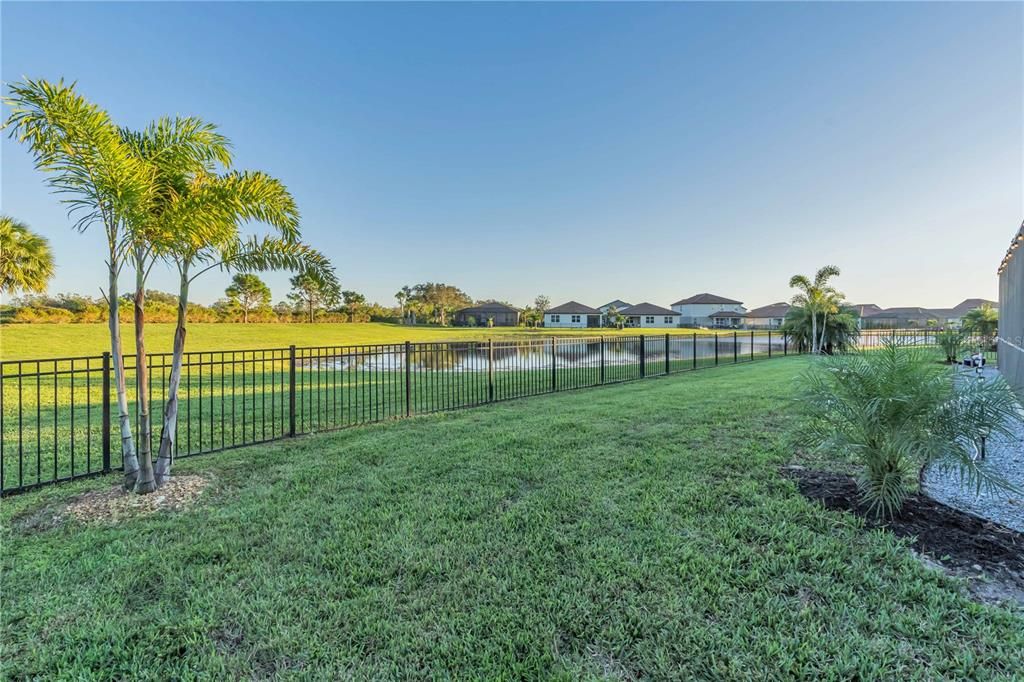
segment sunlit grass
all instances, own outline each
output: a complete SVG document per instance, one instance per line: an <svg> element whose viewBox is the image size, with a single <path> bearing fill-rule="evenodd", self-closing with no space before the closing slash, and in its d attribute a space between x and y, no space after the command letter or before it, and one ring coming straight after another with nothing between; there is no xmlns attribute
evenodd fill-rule
<svg viewBox="0 0 1024 682"><path fill-rule="evenodd" d="M3 532L3 677L53 679L336 678L601 679L1016 679L1023 673L1024 619L1007 610L972 603L955 583L922 565L888 532L864 532L854 516L827 511L803 498L777 471L792 456L784 435L791 422L791 382L809 359L764 362L412 419L184 460L177 471L207 475L213 484L194 508L105 525L67 522L49 530L27 529L74 495L113 484L111 477L62 485L5 500L0 510Z"/></svg>

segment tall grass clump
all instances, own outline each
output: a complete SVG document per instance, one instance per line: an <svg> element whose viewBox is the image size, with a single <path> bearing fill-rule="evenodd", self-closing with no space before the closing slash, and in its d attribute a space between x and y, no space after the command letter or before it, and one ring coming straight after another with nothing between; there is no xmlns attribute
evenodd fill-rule
<svg viewBox="0 0 1024 682"><path fill-rule="evenodd" d="M975 459L981 438L1000 433L1012 438L1013 425L1024 420L1021 407L1009 385L1000 377L984 380L966 377L958 378L926 352L887 340L881 348L821 358L801 377L800 404L806 418L798 434L802 443L828 455L849 457L863 466L858 483L863 500L876 515L891 517L898 513L911 490L913 480L930 462L959 469L963 483L980 491L982 486L1006 488L1008 484L977 466Z"/></svg>

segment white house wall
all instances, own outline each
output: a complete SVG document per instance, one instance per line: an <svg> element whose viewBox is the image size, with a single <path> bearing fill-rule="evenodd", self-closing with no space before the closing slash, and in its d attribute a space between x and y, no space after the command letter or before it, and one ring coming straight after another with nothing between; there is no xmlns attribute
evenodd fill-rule
<svg viewBox="0 0 1024 682"><path fill-rule="evenodd" d="M710 317L711 314L721 311L740 312L745 312L745 308L740 304L688 304L684 305L673 305L672 309L681 314L680 323L686 325L711 326L713 322Z"/></svg>
<svg viewBox="0 0 1024 682"><path fill-rule="evenodd" d="M555 315L545 313L544 318L544 326L555 328L587 328L587 314L578 314L579 322L572 322L573 315L569 314L556 314L559 318L559 322L551 321Z"/></svg>
<svg viewBox="0 0 1024 682"><path fill-rule="evenodd" d="M634 326L641 328L674 328L679 326L679 316L667 316L673 321L669 322L665 322L666 315L654 315L654 323L649 323L645 321L648 316L642 314L639 318L639 323Z"/></svg>

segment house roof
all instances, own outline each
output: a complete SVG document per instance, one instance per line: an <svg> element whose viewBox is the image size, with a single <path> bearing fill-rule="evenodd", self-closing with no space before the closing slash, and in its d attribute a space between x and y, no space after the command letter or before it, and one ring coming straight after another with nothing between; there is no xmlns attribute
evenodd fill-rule
<svg viewBox="0 0 1024 682"><path fill-rule="evenodd" d="M502 303L490 301L467 307L456 311L456 313L491 313L496 312L517 313L521 312L519 309Z"/></svg>
<svg viewBox="0 0 1024 682"><path fill-rule="evenodd" d="M777 318L784 317L791 308L790 304L783 302L779 302L750 310L745 314L749 318Z"/></svg>
<svg viewBox="0 0 1024 682"><path fill-rule="evenodd" d="M583 314L600 315L601 311L590 307L575 301L570 301L546 310L544 314Z"/></svg>
<svg viewBox="0 0 1024 682"><path fill-rule="evenodd" d="M929 318L935 316L935 311L930 310L919 307L896 307L884 309L883 311L865 316L867 318L886 318L909 317L922 317Z"/></svg>
<svg viewBox="0 0 1024 682"><path fill-rule="evenodd" d="M974 309L982 307L986 303L994 308L998 308L998 302L980 298L970 298L963 301L952 308L952 311L958 316L962 316Z"/></svg>
<svg viewBox="0 0 1024 682"><path fill-rule="evenodd" d="M672 315L677 316L681 314L676 311L646 302L644 302L619 311L623 314L628 316L645 315Z"/></svg>
<svg viewBox="0 0 1024 682"><path fill-rule="evenodd" d="M717 311L709 315L710 318L735 318L744 317L748 315L748 313L732 311Z"/></svg>
<svg viewBox="0 0 1024 682"><path fill-rule="evenodd" d="M671 305L705 304L731 304L742 305L743 302L708 293L702 293L677 301Z"/></svg>
<svg viewBox="0 0 1024 682"><path fill-rule="evenodd" d="M850 304L843 307L853 308L860 317L865 317L884 311L881 307L876 304Z"/></svg>
<svg viewBox="0 0 1024 682"><path fill-rule="evenodd" d="M616 299L605 304L599 307L602 310L606 310L614 306L616 309L621 310L630 306L631 304L620 299Z"/></svg>

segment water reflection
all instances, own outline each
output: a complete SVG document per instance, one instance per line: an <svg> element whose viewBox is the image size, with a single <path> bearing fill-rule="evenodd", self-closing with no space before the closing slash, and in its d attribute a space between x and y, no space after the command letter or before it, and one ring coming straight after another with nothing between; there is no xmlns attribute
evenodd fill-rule
<svg viewBox="0 0 1024 682"><path fill-rule="evenodd" d="M641 357L641 341L638 337L606 338L603 344L599 339L560 339L554 344L549 340L509 341L495 341L489 350L487 342L429 343L411 345L409 355L410 369L420 371L454 371L479 372L488 370L493 354L493 371L500 372L598 367L603 362L605 366L639 365ZM714 363L716 353L720 363L731 363L734 357L741 360L753 354L768 354L770 345L772 354L783 354L786 350L784 340L779 336L736 336L711 337L691 337L681 335L670 337L668 344L668 362L693 362L695 355L698 363ZM299 358L298 364L301 368L354 371L405 371L406 353L402 345L389 346L339 349L333 352ZM643 358L652 367L666 360L666 343L664 337L648 337L643 343Z"/></svg>

